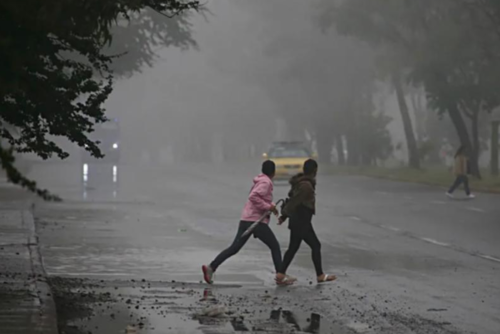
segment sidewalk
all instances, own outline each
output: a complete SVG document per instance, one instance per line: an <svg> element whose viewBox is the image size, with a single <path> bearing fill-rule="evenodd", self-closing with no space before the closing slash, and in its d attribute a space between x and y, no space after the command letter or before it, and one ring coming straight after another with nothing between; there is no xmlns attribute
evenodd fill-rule
<svg viewBox="0 0 500 334"><path fill-rule="evenodd" d="M0 185L0 334L57 334L57 320L55 306L49 287L46 282L44 270L38 248L36 233L33 217L28 207L31 196L18 188Z"/></svg>

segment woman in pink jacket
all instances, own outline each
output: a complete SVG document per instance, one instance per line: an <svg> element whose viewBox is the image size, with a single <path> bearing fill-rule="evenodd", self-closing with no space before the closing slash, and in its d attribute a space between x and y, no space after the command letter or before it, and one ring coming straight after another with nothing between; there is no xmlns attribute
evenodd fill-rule
<svg viewBox="0 0 500 334"><path fill-rule="evenodd" d="M232 244L215 258L210 265L204 265L202 268L205 281L211 285L213 282L213 274L222 263L232 256L238 253L248 240L252 234L263 242L270 248L276 272L279 270L282 260L281 252L279 244L273 232L269 226L270 217L268 216L254 229L252 233L242 237L243 233L255 222L259 220L265 213L270 213L279 214L273 201L273 184L272 180L275 174L275 166L274 162L268 160L263 163L262 168L262 173L253 179L254 184L251 190L247 201L244 207L236 236Z"/></svg>

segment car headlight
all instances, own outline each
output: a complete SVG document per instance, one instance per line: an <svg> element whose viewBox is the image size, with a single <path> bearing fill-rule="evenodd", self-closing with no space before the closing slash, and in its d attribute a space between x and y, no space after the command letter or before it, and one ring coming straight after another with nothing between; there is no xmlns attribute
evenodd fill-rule
<svg viewBox="0 0 500 334"><path fill-rule="evenodd" d="M112 145L113 149L118 149L119 146L118 143L115 143Z"/></svg>

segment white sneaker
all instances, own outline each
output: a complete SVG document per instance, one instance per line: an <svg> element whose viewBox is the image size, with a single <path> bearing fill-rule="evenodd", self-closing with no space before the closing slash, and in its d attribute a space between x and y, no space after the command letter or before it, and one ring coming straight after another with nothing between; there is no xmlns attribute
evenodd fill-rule
<svg viewBox="0 0 500 334"><path fill-rule="evenodd" d="M473 199L477 197L473 194L469 194L468 196L467 194L467 198L472 199Z"/></svg>
<svg viewBox="0 0 500 334"><path fill-rule="evenodd" d="M452 199L454 198L453 194L452 193L446 192L446 194L445 192L446 196Z"/></svg>

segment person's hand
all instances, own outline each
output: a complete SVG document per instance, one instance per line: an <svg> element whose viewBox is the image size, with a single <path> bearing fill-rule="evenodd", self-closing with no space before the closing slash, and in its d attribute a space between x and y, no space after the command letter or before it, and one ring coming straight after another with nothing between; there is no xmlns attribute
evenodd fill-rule
<svg viewBox="0 0 500 334"><path fill-rule="evenodd" d="M282 216L281 215L278 219L278 225L281 225L285 222L286 218L285 218Z"/></svg>
<svg viewBox="0 0 500 334"><path fill-rule="evenodd" d="M279 214L275 204L271 204L270 212L271 211L277 218Z"/></svg>

